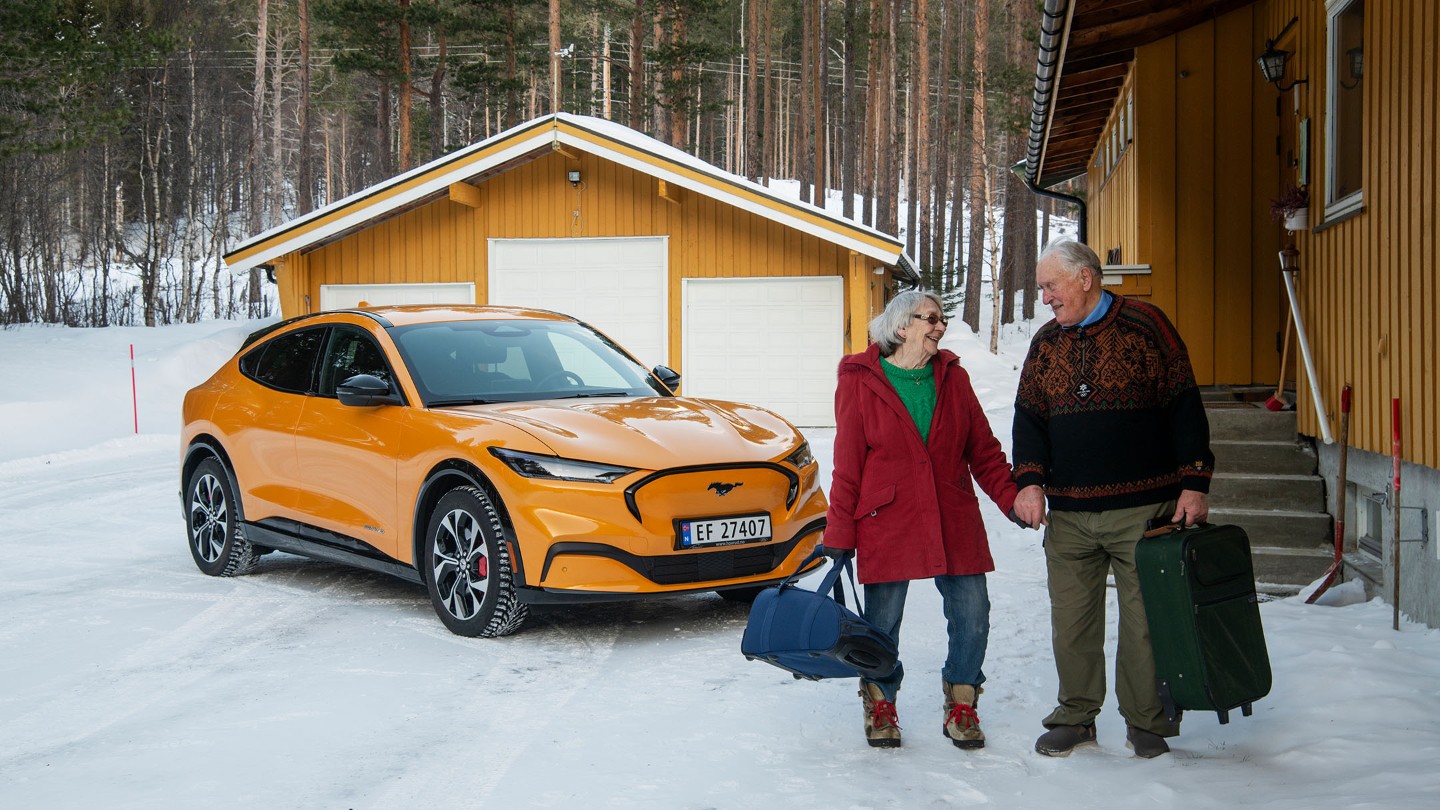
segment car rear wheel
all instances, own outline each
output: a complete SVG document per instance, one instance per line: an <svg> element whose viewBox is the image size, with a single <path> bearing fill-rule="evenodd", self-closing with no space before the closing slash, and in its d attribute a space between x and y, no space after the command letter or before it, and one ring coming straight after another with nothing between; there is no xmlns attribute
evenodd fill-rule
<svg viewBox="0 0 1440 810"><path fill-rule="evenodd" d="M253 569L260 555L244 536L243 527L238 519L237 504L227 473L221 462L212 457L199 464L190 476L185 489L185 509L190 551L198 568L206 574L213 576L231 576L245 574Z"/></svg>
<svg viewBox="0 0 1440 810"><path fill-rule="evenodd" d="M488 496L474 487L457 487L441 497L428 523L422 563L425 580L433 606L443 623L455 634L470 637L494 637L508 635L518 629L528 614L528 606L519 601L515 592L508 550L503 542L499 518Z"/></svg>

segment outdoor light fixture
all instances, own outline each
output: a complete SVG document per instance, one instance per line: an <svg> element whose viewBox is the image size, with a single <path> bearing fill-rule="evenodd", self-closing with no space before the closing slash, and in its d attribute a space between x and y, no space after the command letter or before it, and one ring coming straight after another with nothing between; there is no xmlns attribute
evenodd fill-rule
<svg viewBox="0 0 1440 810"><path fill-rule="evenodd" d="M1346 51L1349 68L1349 74L1352 80L1348 82L1341 80L1339 84L1346 89L1354 89L1363 78L1364 64L1363 46L1356 46Z"/></svg>
<svg viewBox="0 0 1440 810"><path fill-rule="evenodd" d="M1274 85L1281 92L1287 91L1297 85L1307 83L1308 79L1298 79L1282 85L1281 81L1284 76L1286 65L1291 52L1275 48L1275 43L1284 36L1297 21L1299 17L1294 17L1284 28L1276 38L1266 40L1266 50L1258 57L1256 61L1265 80Z"/></svg>
<svg viewBox="0 0 1440 810"><path fill-rule="evenodd" d="M579 170L571 170L567 172L567 179L573 186L577 186L581 181L581 174Z"/></svg>

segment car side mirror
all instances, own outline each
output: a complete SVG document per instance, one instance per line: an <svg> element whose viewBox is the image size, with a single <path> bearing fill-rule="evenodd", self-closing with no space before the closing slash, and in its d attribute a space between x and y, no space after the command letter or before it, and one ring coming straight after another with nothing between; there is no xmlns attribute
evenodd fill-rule
<svg viewBox="0 0 1440 810"><path fill-rule="evenodd" d="M336 388L336 396L343 405L357 407L368 407L384 405L397 405L402 404L401 398L393 392L390 384L373 375L365 374L357 374L343 381Z"/></svg>
<svg viewBox="0 0 1440 810"><path fill-rule="evenodd" d="M670 390L678 394L681 375L673 370L663 365L658 365L653 368L651 373Z"/></svg>

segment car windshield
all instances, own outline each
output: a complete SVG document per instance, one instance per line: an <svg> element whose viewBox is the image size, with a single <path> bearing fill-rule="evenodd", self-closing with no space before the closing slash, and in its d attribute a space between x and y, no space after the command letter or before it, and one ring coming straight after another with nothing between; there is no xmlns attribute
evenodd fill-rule
<svg viewBox="0 0 1440 810"><path fill-rule="evenodd" d="M615 396L670 396L666 388L615 344L582 324L571 321L522 320L496 320L431 323L389 329L427 407L565 398Z"/></svg>

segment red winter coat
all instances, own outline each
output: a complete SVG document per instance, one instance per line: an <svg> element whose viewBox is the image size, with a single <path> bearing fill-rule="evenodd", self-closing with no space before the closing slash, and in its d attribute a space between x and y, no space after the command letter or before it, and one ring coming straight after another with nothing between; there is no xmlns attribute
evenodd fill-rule
<svg viewBox="0 0 1440 810"><path fill-rule="evenodd" d="M1017 492L1005 454L992 432L966 373L955 354L945 349L932 358L938 394L927 445L921 441L919 430L881 368L878 347L873 345L865 352L844 357L840 363L835 403L837 421L827 527L823 543L828 547L857 549L858 580L867 583L923 579L941 575L972 575L995 570L971 476L1005 514L1012 508Z"/></svg>

